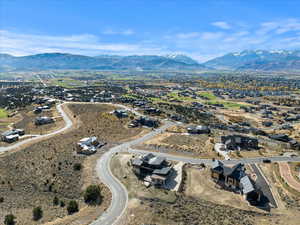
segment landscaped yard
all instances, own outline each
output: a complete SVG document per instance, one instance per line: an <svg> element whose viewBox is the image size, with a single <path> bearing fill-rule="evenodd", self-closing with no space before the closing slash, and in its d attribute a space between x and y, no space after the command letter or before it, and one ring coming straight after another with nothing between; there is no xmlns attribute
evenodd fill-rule
<svg viewBox="0 0 300 225"><path fill-rule="evenodd" d="M2 118L6 118L7 116L7 111L5 109L1 108L0 109L0 120Z"/></svg>
<svg viewBox="0 0 300 225"><path fill-rule="evenodd" d="M198 92L198 94L201 98L202 97L206 98L210 100L216 100L217 98L213 93L209 92Z"/></svg>

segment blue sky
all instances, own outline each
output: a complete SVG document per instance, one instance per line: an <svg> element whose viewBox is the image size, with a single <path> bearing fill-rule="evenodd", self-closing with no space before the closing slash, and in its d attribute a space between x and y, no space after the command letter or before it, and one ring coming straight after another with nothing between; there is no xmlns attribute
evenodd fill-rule
<svg viewBox="0 0 300 225"><path fill-rule="evenodd" d="M300 49L300 0L263 0L259 1L231 0L140 0L0 0L0 52L16 55L24 55L48 52L64 52L87 55L114 54L126 55L137 54L157 54L161 55L173 53L181 53L191 56L200 61L204 61L223 54L248 49Z"/></svg>

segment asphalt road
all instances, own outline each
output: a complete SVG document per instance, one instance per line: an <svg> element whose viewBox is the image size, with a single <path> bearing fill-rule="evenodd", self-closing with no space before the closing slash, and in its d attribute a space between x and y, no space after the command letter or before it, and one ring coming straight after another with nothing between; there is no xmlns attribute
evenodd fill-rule
<svg viewBox="0 0 300 225"><path fill-rule="evenodd" d="M61 133L68 129L73 125L72 121L64 111L63 112L62 105L60 104L56 106L56 107L58 111L61 115L63 118L65 122L65 126L62 128L54 131L48 134L40 135L26 135L28 136L32 136L32 137L16 143L15 144L4 147L0 147L0 153L1 153L15 149L22 146L23 145L36 140L42 139L46 137L53 136Z"/></svg>
<svg viewBox="0 0 300 225"><path fill-rule="evenodd" d="M236 159L228 160L220 160L225 164L229 164L227 165L241 163L245 164L249 164L262 163L264 159L269 159L273 162L300 162L300 157L292 157L278 156L274 156L276 157L271 157L251 158ZM176 161L181 161L186 163L197 164L203 163L207 164L211 164L213 160L209 159L193 158L192 157L178 156L166 153L154 152L154 154L162 157L166 157L167 160ZM149 153L149 151L134 149L129 148L131 149L128 149L128 152L135 154L142 155Z"/></svg>
<svg viewBox="0 0 300 225"><path fill-rule="evenodd" d="M139 138L132 141L126 142L122 144L112 148L101 156L102 157L98 159L96 167L96 171L99 178L104 184L108 186L112 194L112 199L110 207L97 219L90 225L111 225L116 223L121 217L126 208L128 199L128 194L126 189L122 183L113 175L111 171L110 166L111 159L116 153L124 151L128 151L132 145L135 145L143 142L149 139L162 132L166 129L175 124L171 122L166 122L162 127L158 128L143 136Z"/></svg>

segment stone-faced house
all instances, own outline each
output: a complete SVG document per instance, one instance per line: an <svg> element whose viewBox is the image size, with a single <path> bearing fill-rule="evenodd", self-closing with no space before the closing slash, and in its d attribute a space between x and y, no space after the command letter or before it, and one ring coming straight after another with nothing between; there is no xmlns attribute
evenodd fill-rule
<svg viewBox="0 0 300 225"><path fill-rule="evenodd" d="M221 143L226 145L226 148L229 150L244 150L259 149L258 144L258 139L240 135L229 135L227 136L221 136Z"/></svg>
<svg viewBox="0 0 300 225"><path fill-rule="evenodd" d="M122 109L116 109L118 110L114 110L113 113L116 117L120 118L124 118L128 117L128 112L126 110Z"/></svg>
<svg viewBox="0 0 300 225"><path fill-rule="evenodd" d="M211 132L210 128L206 126L202 126L201 125L197 126L188 126L187 128L187 132L191 134L210 134Z"/></svg>
<svg viewBox="0 0 300 225"><path fill-rule="evenodd" d="M132 167L133 171L139 179L150 181L153 185L158 186L164 186L170 175L172 168L165 158L163 157L156 156L151 153L147 154L147 155L132 159L131 162Z"/></svg>
<svg viewBox="0 0 300 225"><path fill-rule="evenodd" d="M158 120L147 117L145 117L141 116L141 117L132 121L129 125L129 127L136 127L140 125L142 126L146 126L155 128L159 126L159 122Z"/></svg>
<svg viewBox="0 0 300 225"><path fill-rule="evenodd" d="M231 190L231 191L239 193L245 196L247 200L254 203L254 202L258 202L260 201L261 191L257 189L253 180L246 174L246 170L243 164L240 163L235 165L232 167L228 167L226 166L221 162L217 160L214 160L212 164L211 172L211 176L215 182L222 186L224 189Z"/></svg>
<svg viewBox="0 0 300 225"><path fill-rule="evenodd" d="M35 120L35 125L42 125L47 124L54 123L54 119L49 117L37 117Z"/></svg>

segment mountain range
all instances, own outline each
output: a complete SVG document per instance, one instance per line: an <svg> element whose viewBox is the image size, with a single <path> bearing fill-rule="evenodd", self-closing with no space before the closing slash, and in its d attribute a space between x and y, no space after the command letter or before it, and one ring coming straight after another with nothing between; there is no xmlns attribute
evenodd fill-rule
<svg viewBox="0 0 300 225"><path fill-rule="evenodd" d="M252 70L275 71L285 71L300 70L300 50L289 51L285 50L270 51L262 50L245 50L245 51L230 53L224 55L210 60L202 64L187 56L180 54L171 54L163 56L153 55L134 55L130 56L108 55L101 55L93 57L89 56L78 55L62 53L47 53L25 56L16 57L8 54L0 54L0 71L28 71L41 70L64 69L75 69L114 70L206 70L211 69L234 70Z"/></svg>
<svg viewBox="0 0 300 225"><path fill-rule="evenodd" d="M201 69L205 69L205 67L189 57L182 55L159 56L153 55L145 55L141 56L135 55L131 56L101 55L94 57L61 53L45 53L43 54L32 55L17 57L6 54L0 54L0 71L29 70L39 70L62 69L83 69L106 70L133 70L131 69L140 70L180 70Z"/></svg>
<svg viewBox="0 0 300 225"><path fill-rule="evenodd" d="M285 50L270 51L262 50L246 50L240 52L230 53L220 57L215 58L204 63L205 66L217 69L242 70L266 70L270 71L287 70L300 70L300 50L289 51Z"/></svg>

